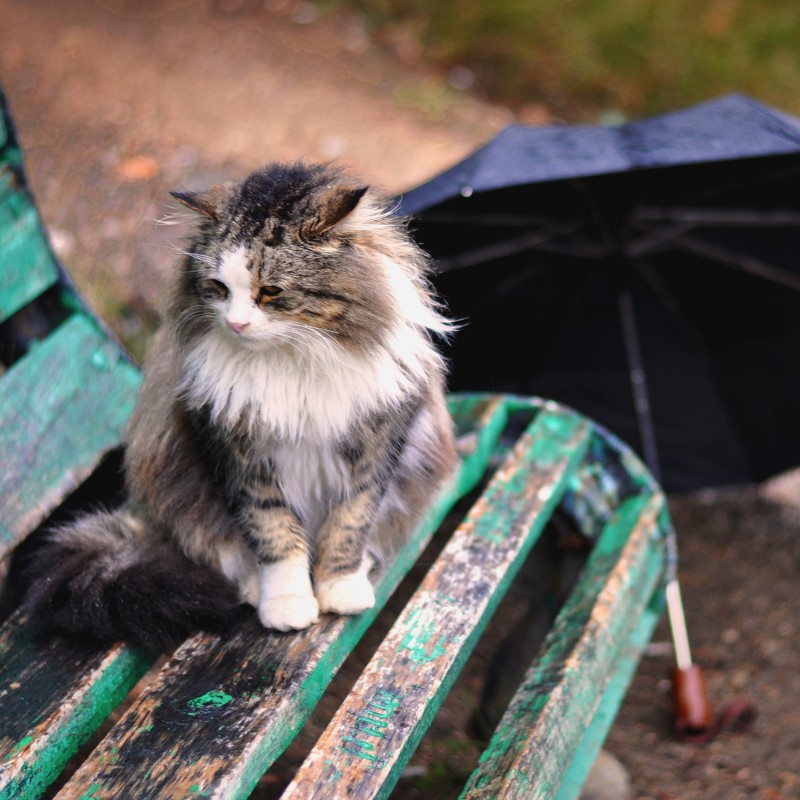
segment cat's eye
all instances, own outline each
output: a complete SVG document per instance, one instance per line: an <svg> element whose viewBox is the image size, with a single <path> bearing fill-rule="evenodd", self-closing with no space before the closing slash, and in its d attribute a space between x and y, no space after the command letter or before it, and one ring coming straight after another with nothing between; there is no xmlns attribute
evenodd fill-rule
<svg viewBox="0 0 800 800"><path fill-rule="evenodd" d="M212 278L208 283L208 287L211 293L216 295L222 299L226 299L229 294L229 289L223 282Z"/></svg>
<svg viewBox="0 0 800 800"><path fill-rule="evenodd" d="M260 287L257 297L257 303L261 305L265 304L278 295L284 290L282 288L274 285L267 285Z"/></svg>

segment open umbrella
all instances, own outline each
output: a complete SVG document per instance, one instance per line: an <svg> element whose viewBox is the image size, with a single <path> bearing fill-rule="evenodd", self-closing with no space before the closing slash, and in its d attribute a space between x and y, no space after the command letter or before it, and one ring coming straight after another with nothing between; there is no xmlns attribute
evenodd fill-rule
<svg viewBox="0 0 800 800"><path fill-rule="evenodd" d="M653 473L669 491L757 481L800 462L800 122L742 96L730 96L694 108L617 127L510 127L468 159L402 197L398 213L413 216L416 237L437 261L436 285L454 314L467 322L451 346L452 388L517 391L550 397L579 409L639 448ZM702 679L691 660L677 580L673 572L666 590L678 666L676 689L681 703ZM708 710L702 697L689 712L688 727L707 728Z"/></svg>
<svg viewBox="0 0 800 800"><path fill-rule="evenodd" d="M757 481L800 463L800 122L742 96L730 96L694 108L617 127L510 127L460 164L403 196L398 213L413 215L416 237L438 262L437 286L454 315L467 321L451 347L452 387L527 392L555 398L593 417L639 449L666 489L676 491Z"/></svg>

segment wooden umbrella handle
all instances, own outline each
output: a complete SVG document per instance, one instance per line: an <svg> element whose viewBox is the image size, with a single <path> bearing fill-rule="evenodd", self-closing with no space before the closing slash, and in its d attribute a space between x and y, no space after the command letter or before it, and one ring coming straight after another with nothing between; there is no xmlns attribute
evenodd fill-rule
<svg viewBox="0 0 800 800"><path fill-rule="evenodd" d="M680 734L691 736L704 733L712 726L712 714L708 701L704 676L700 666L694 663L685 668L674 668L673 673L673 693L675 708L675 722L676 728Z"/></svg>

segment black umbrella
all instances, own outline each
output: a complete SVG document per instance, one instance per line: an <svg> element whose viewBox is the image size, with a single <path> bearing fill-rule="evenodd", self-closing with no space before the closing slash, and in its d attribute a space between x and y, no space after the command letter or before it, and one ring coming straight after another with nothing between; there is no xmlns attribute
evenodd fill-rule
<svg viewBox="0 0 800 800"><path fill-rule="evenodd" d="M417 238L438 262L437 286L453 313L467 322L450 349L453 388L513 391L549 396L586 413L641 449L646 462L668 491L758 481L800 462L800 122L742 96L731 96L690 109L617 127L510 127L465 161L402 197L398 213L413 216ZM694 682L703 679L691 660L675 572L666 588L678 664L676 686L679 702L691 704ZM708 710L701 693L683 723L697 729L708 728Z"/></svg>
<svg viewBox="0 0 800 800"><path fill-rule="evenodd" d="M668 491L757 481L800 463L800 122L742 96L730 96L695 108L617 127L510 127L460 164L402 197L399 213L413 215L416 237L438 262L437 285L454 315L467 321L451 347L453 388L516 391L551 397L588 414L639 449Z"/></svg>

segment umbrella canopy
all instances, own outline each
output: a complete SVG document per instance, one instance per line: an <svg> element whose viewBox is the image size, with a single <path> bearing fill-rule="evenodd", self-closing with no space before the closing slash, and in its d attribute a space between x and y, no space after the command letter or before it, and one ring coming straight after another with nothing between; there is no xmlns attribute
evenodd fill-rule
<svg viewBox="0 0 800 800"><path fill-rule="evenodd" d="M415 236L437 261L436 283L454 315L466 322L451 346L452 388L532 392L567 403L593 417L639 449L668 490L753 482L800 464L800 122L742 96L730 96L694 108L613 128L593 126L539 128L514 125L461 163L402 197L398 213L412 215Z"/></svg>

